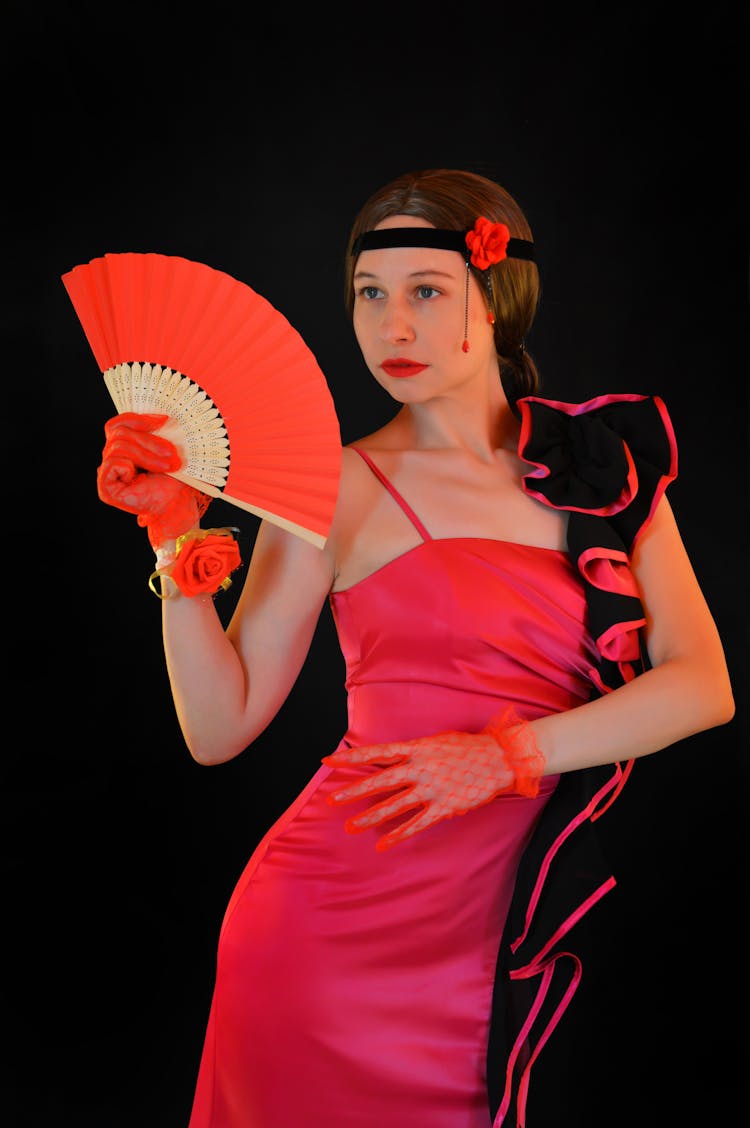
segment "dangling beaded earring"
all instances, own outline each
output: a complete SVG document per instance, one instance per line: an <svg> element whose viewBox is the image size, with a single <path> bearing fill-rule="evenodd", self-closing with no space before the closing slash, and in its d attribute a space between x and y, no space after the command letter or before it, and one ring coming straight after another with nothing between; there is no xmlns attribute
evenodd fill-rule
<svg viewBox="0 0 750 1128"><path fill-rule="evenodd" d="M495 325L496 319L494 311L493 291L492 284L491 269L489 266L485 273L485 282L487 294L488 309L487 310L487 321L491 326ZM461 348L464 353L468 353L470 347L468 339L468 312L470 263L467 258L466 265L467 269L466 276L465 301L464 338Z"/></svg>
<svg viewBox="0 0 750 1128"><path fill-rule="evenodd" d="M490 325L494 326L496 320L494 310L493 291L492 284L491 269L489 266L486 272L486 284L488 305L487 316L487 321Z"/></svg>
<svg viewBox="0 0 750 1128"><path fill-rule="evenodd" d="M464 335L464 339L461 348L464 353L468 353L470 347L468 339L468 314L469 292L469 285L470 265L468 257L466 261L465 299Z"/></svg>

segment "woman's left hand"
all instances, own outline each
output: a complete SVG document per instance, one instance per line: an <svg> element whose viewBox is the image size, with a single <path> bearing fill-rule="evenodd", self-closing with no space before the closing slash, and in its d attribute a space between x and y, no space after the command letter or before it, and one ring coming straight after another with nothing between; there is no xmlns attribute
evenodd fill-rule
<svg viewBox="0 0 750 1128"><path fill-rule="evenodd" d="M488 732L470 733L449 731L408 741L342 749L322 760L332 768L349 764L386 764L381 770L331 795L328 801L336 806L364 797L398 789L398 793L378 803L346 822L345 829L351 833L361 832L415 808L422 808L416 815L379 839L375 848L381 851L441 821L488 803L499 794L514 789L514 772L496 738Z"/></svg>

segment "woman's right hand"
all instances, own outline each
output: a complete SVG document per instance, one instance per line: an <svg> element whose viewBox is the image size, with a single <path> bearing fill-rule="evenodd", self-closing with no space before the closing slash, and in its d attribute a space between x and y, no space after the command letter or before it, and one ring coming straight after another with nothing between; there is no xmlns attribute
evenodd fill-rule
<svg viewBox="0 0 750 1128"><path fill-rule="evenodd" d="M101 463L97 471L97 494L104 503L137 515L139 525L146 527L150 543L155 550L195 527L210 503L211 497L169 475L181 465L180 455L173 443L153 432L169 419L169 415L126 412L116 415L105 423L105 444Z"/></svg>

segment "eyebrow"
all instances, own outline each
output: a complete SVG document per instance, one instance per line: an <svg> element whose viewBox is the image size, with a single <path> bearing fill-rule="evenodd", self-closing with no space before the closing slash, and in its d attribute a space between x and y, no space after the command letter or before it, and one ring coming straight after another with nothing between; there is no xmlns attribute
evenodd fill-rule
<svg viewBox="0 0 750 1128"><path fill-rule="evenodd" d="M412 279L427 276L435 277L435 276L455 279L455 274L435 269L426 269L412 272L406 276ZM376 273L358 270L353 276L354 280L365 278L378 278Z"/></svg>

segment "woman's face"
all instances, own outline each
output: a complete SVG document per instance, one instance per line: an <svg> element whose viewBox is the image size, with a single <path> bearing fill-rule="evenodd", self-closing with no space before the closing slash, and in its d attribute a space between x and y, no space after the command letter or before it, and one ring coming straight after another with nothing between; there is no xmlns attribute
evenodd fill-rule
<svg viewBox="0 0 750 1128"><path fill-rule="evenodd" d="M488 322L486 301L473 274L469 273L468 322L466 316L467 267L464 259L456 251L428 248L396 247L361 252L355 265L353 323L356 338L368 368L379 383L400 403L421 402L490 378L499 378L492 330ZM396 227L432 227L427 221L409 216L395 216L381 222L377 229ZM469 352L462 351L463 340L469 339Z"/></svg>

